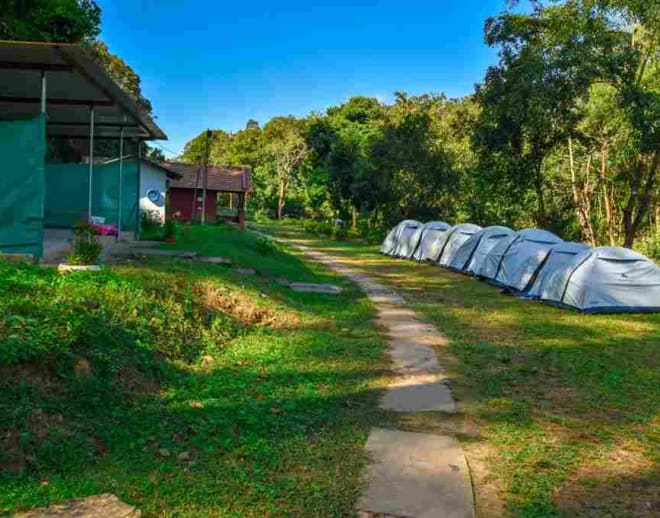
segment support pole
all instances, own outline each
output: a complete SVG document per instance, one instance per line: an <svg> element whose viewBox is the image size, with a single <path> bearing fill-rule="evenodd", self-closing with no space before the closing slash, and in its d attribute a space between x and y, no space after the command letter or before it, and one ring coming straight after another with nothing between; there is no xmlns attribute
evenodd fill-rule
<svg viewBox="0 0 660 518"><path fill-rule="evenodd" d="M47 81L46 72L42 70L41 73L41 113L44 114L46 113L47 105Z"/></svg>
<svg viewBox="0 0 660 518"><path fill-rule="evenodd" d="M139 240L141 233L141 215L139 203L141 190L141 170L142 154L143 150L141 141L137 139L137 165L136 163L137 171L137 181L136 204L136 225L135 240Z"/></svg>
<svg viewBox="0 0 660 518"><path fill-rule="evenodd" d="M202 209L201 224L204 225L206 221L206 209L207 193L208 169L210 149L210 144L211 130L207 128L205 146L204 163L203 182L202 205Z"/></svg>
<svg viewBox="0 0 660 518"><path fill-rule="evenodd" d="M91 222L92 214L93 181L93 171L94 149L94 134L95 112L93 104L90 108L90 133L89 156L89 179L88 202L88 222Z"/></svg>
<svg viewBox="0 0 660 518"><path fill-rule="evenodd" d="M122 219L122 208L123 195L122 191L123 177L123 157L124 153L123 150L124 128L121 126L120 131L119 158L118 198L118 206L117 229L117 241L121 241Z"/></svg>

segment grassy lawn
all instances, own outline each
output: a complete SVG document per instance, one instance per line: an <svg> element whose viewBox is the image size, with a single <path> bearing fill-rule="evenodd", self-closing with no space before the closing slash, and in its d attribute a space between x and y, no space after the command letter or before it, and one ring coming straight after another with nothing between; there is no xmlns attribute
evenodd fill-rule
<svg viewBox="0 0 660 518"><path fill-rule="evenodd" d="M449 337L449 345L438 350L440 361L447 367L461 412L456 418L427 412L403 417L397 425L406 429L456 433L466 450L476 488L479 516L511 515L533 517L570 516L660 516L660 315L584 315L502 295L490 285L433 266L382 257L375 248L352 242L332 242L314 239L287 226L271 226L268 231L306 241L311 245L353 261L376 278L396 287L416 311L438 326Z"/></svg>
<svg viewBox="0 0 660 518"><path fill-rule="evenodd" d="M363 447L370 425L384 422L377 409L378 388L383 386L387 364L383 343L370 322L373 308L354 285L301 260L295 253L248 233L221 227L191 227L183 230L176 248L232 257L235 267L256 268L258 275L240 275L228 267L160 257L115 265L98 274L78 273L58 277L53 270L0 263L0 472L0 514L108 491L142 510L144 516L350 516L359 490L359 474L365 460ZM293 292L271 281L273 277L340 284L345 291L338 297Z"/></svg>

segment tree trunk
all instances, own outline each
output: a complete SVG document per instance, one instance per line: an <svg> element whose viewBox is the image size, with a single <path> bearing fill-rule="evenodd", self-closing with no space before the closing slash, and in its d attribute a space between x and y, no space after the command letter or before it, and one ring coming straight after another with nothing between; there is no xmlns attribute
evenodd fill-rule
<svg viewBox="0 0 660 518"><path fill-rule="evenodd" d="M642 159L639 160L636 169L633 174L630 197L626 206L623 212L624 240L624 247L632 248L635 239L641 225L649 210L651 197L655 185L657 170L660 165L660 151L656 151L651 162L643 189L640 191L642 185L645 167Z"/></svg>
<svg viewBox="0 0 660 518"><path fill-rule="evenodd" d="M569 163L571 175L571 182L575 209L577 218L581 228L584 237L592 247L596 247L596 242L591 220L591 209L589 201L589 193L588 180L590 168L591 156L589 156L589 161L587 165L587 181L583 190L579 190L578 187L575 169L573 147L572 138L569 137L568 141L569 155Z"/></svg>
<svg viewBox="0 0 660 518"><path fill-rule="evenodd" d="M607 148L604 144L601 148L601 160L600 179L602 187L606 224L610 245L615 247L616 241L615 230L612 206L607 180L607 174L606 176L608 153Z"/></svg>
<svg viewBox="0 0 660 518"><path fill-rule="evenodd" d="M353 205L352 210L352 230L356 230L357 228L357 211L355 207Z"/></svg>
<svg viewBox="0 0 660 518"><path fill-rule="evenodd" d="M537 223L539 227L543 227L547 224L546 206L545 202L543 180L541 171L542 165L542 161L538 161L535 179L535 187L537 198Z"/></svg>
<svg viewBox="0 0 660 518"><path fill-rule="evenodd" d="M277 214L276 219L282 219L284 206L285 206L285 201L287 190L287 184L286 180L280 180L280 188L279 192L277 210Z"/></svg>

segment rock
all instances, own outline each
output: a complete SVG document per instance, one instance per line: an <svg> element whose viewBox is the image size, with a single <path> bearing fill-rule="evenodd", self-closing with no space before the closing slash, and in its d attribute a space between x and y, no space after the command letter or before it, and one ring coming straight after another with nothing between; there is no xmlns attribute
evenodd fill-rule
<svg viewBox="0 0 660 518"><path fill-rule="evenodd" d="M171 452L167 449L163 448L158 450L158 454L162 457L169 457L171 456Z"/></svg>
<svg viewBox="0 0 660 518"><path fill-rule="evenodd" d="M182 451L178 456L178 460L181 462L188 462L192 460L192 453L188 451Z"/></svg>
<svg viewBox="0 0 660 518"><path fill-rule="evenodd" d="M212 264L226 265L230 265L232 262L231 258L225 257L202 256L198 256L195 260L202 262Z"/></svg>
<svg viewBox="0 0 660 518"><path fill-rule="evenodd" d="M67 273L79 271L90 271L97 272L101 270L101 267L98 265L71 265L63 263L58 265L57 269L58 273L62 274Z"/></svg>
<svg viewBox="0 0 660 518"><path fill-rule="evenodd" d="M323 284L301 283L295 282L290 284L290 288L295 291L299 292L322 293L320 294L338 295L342 293L342 288L334 285L328 284Z"/></svg>
<svg viewBox="0 0 660 518"><path fill-rule="evenodd" d="M256 275L256 270L251 268L236 268L232 270L234 271L232 272L243 275Z"/></svg>
<svg viewBox="0 0 660 518"><path fill-rule="evenodd" d="M70 518L74 517L85 518L137 518L141 516L140 511L133 507L121 501L114 494L101 494L82 499L70 500L66 502L32 510L27 512L12 514L16 518Z"/></svg>

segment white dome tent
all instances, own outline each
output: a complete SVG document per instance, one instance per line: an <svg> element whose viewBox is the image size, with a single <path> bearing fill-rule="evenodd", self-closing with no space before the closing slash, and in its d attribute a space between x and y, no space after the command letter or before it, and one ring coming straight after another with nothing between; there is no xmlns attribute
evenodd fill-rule
<svg viewBox="0 0 660 518"><path fill-rule="evenodd" d="M504 252L496 275L492 282L498 285L510 289L515 292L521 293L525 291L533 280L536 273L548 256L553 247L563 243L562 239L549 231L538 229L527 229L520 232L518 237Z"/></svg>
<svg viewBox="0 0 660 518"><path fill-rule="evenodd" d="M485 228L474 234L464 243L456 253L449 266L450 269L473 275L482 263L489 251L498 244L501 240L510 236L515 236L516 232L509 228L501 226L491 226Z"/></svg>
<svg viewBox="0 0 660 518"><path fill-rule="evenodd" d="M588 250L575 256L572 261L548 276L540 293L540 299L546 303L573 308L586 313L660 312L660 268L645 256L628 249L616 247L602 247Z"/></svg>
<svg viewBox="0 0 660 518"><path fill-rule="evenodd" d="M398 224L390 231L380 247L380 252L385 255L393 256L395 253L398 246L402 230L406 225L419 223L413 220L404 220Z"/></svg>
<svg viewBox="0 0 660 518"><path fill-rule="evenodd" d="M397 246L393 254L394 257L403 258L407 258L411 257L414 251L414 247L412 240L418 228L422 227L423 224L414 220L406 220L405 224L402 225L399 234Z"/></svg>
<svg viewBox="0 0 660 518"><path fill-rule="evenodd" d="M451 233L446 242L443 250L437 260L438 264L447 268L463 244L475 234L482 229L480 226L468 223L464 224L459 224L452 228Z"/></svg>
<svg viewBox="0 0 660 518"><path fill-rule="evenodd" d="M433 257L437 257L447 238L452 227L447 223L440 221L434 221L426 224L423 229L417 249L413 255L413 258L418 261L430 261Z"/></svg>
<svg viewBox="0 0 660 518"><path fill-rule="evenodd" d="M571 265L576 256L590 250L590 247L580 243L570 242L563 242L553 248L544 262L538 270L531 285L524 295L525 299L538 299L543 298L550 288L551 284L556 280L557 275L561 275L564 271L566 267Z"/></svg>
<svg viewBox="0 0 660 518"><path fill-rule="evenodd" d="M520 232L513 232L515 233L503 236L496 240L495 244L482 254L480 261L473 264L471 273L476 276L483 279L490 280L495 279L498 273L501 262L507 250L520 236Z"/></svg>

